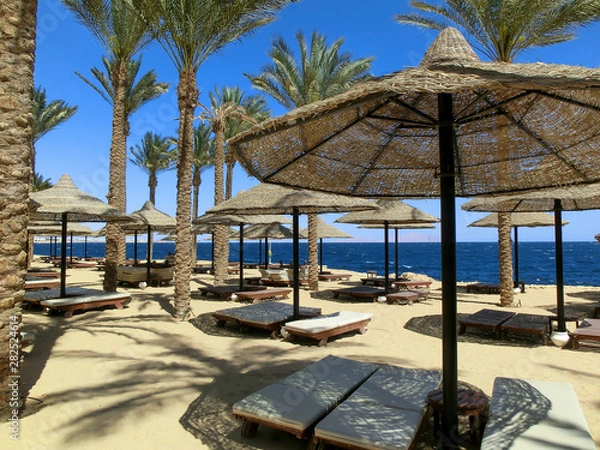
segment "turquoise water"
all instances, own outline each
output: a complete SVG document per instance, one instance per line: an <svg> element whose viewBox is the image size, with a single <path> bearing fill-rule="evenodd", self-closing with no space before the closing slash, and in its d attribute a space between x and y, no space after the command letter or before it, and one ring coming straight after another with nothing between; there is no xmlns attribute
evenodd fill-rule
<svg viewBox="0 0 600 450"><path fill-rule="evenodd" d="M323 242L323 263L332 269L362 272L374 270L382 276L384 272L384 243L380 242ZM457 243L457 279L461 282L469 282L476 281L494 283L498 283L498 256L497 243L479 243ZM563 243L564 261L564 279L566 285L579 285L600 286L600 243L594 242L567 242ZM555 284L555 245L551 242L519 242L519 279L528 284ZM407 271L426 274L437 280L441 279L440 243L400 243L398 247L398 273ZM271 241L272 261L288 263L292 260L292 246L290 241ZM244 244L244 260L249 263L262 261L264 251L257 241L251 241ZM153 259L162 260L168 252L174 252L174 242L157 242L154 246ZM87 257L104 256L104 243L87 243ZM198 259L211 260L211 242L198 242ZM35 254L50 255L50 247L48 243L35 243ZM239 261L239 243L230 243L230 261ZM73 242L73 256L84 256L84 242ZM395 273L395 244L390 242L390 272ZM308 260L306 241L300 241L300 261ZM146 251L145 243L138 243L138 258L143 258ZM127 258L133 258L133 243L127 243ZM68 245L67 256L72 251Z"/></svg>

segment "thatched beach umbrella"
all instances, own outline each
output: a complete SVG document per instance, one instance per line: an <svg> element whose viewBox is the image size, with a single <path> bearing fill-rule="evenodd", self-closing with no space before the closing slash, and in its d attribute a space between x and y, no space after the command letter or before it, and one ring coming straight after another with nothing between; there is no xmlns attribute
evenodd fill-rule
<svg viewBox="0 0 600 450"><path fill-rule="evenodd" d="M60 297L65 297L66 271L66 248L67 226L68 222L101 222L116 221L127 222L132 220L129 216L94 197L78 189L68 174L61 176L55 185L48 189L30 194L31 198L40 205L34 213L30 216L32 220L60 221L62 225L61 232L61 274Z"/></svg>
<svg viewBox="0 0 600 450"><path fill-rule="evenodd" d="M510 196L501 196L490 198L482 198L474 199L464 204L462 208L468 211L492 211L513 213L518 212L553 211L554 215L555 247L555 258L557 293L557 309L558 325L551 338L556 345L563 346L569 341L564 315L564 278L562 224L562 211L576 211L600 209L600 184L593 184L585 186L572 186L563 188L547 189L539 191Z"/></svg>
<svg viewBox="0 0 600 450"><path fill-rule="evenodd" d="M319 240L319 260L320 272L323 272L323 238L340 239L348 239L353 237L336 227L327 223L323 218L317 217L316 233ZM300 230L300 234L308 236L308 228Z"/></svg>
<svg viewBox="0 0 600 450"><path fill-rule="evenodd" d="M554 220L553 216L546 213L536 212L527 213L522 211L521 213L513 213L510 215L511 219L511 226L514 232L514 287L516 288L520 286L519 273L519 259L518 230L519 227L527 227L531 228L535 227L554 226ZM499 220L498 213L492 213L468 225L470 227L498 227ZM568 224L568 222L563 220L562 225Z"/></svg>
<svg viewBox="0 0 600 450"><path fill-rule="evenodd" d="M376 202L379 207L377 211L358 211L349 213L337 219L336 222L344 223L367 224L382 224L384 228L384 263L385 293L387 294L389 290L389 228L390 224L400 225L401 224L415 224L438 223L439 219L423 211L413 207L399 200L391 200L381 199Z"/></svg>
<svg viewBox="0 0 600 450"><path fill-rule="evenodd" d="M239 282L240 291L244 289L244 252L243 245L245 232L244 227L246 224L265 225L272 224L291 223L290 219L277 214L264 214L248 215L211 213L207 213L193 220L193 223L197 226L208 225L212 226L217 225L227 225L231 226L235 225L239 225L239 234L236 236L232 234L231 239L239 238L240 244L240 259ZM213 254L213 265L214 263L214 252Z"/></svg>
<svg viewBox="0 0 600 450"><path fill-rule="evenodd" d="M136 233L143 232L147 232L147 243L146 282L150 284L150 276L152 256L152 232L170 233L174 231L176 226L176 219L173 217L157 209L151 201L146 201L140 210L137 210L130 214L130 217L136 221L122 226L122 230L127 233ZM137 240L133 246L137 248ZM135 260L137 255L133 255Z"/></svg>
<svg viewBox="0 0 600 450"><path fill-rule="evenodd" d="M293 267L294 275L293 288L294 318L299 317L299 298L300 294L299 273L299 217L300 213L311 214L343 212L367 209L377 209L376 205L368 200L358 199L346 196L328 194L305 190L301 190L266 184L259 184L246 191L242 191L230 199L208 210L207 213L224 213L249 215L254 214L284 214L293 216Z"/></svg>
<svg viewBox="0 0 600 450"><path fill-rule="evenodd" d="M432 229L436 227L431 223L407 223L405 224L388 224L388 229L393 229L395 237L395 273L396 279L399 279L399 251L398 244L399 246L398 229ZM385 224L372 224L362 224L357 227L359 228L385 228Z"/></svg>
<svg viewBox="0 0 600 450"><path fill-rule="evenodd" d="M253 127L228 141L229 147L250 174L265 182L355 196L370 197L441 198L443 354L444 404L442 427L443 436L452 442L451 431L457 426L457 332L455 196L472 197L530 190L553 186L600 181L600 160L597 156L600 143L600 70L558 65L481 62L460 33L455 28L447 28L430 46L419 66L356 84L346 92L302 107Z"/></svg>

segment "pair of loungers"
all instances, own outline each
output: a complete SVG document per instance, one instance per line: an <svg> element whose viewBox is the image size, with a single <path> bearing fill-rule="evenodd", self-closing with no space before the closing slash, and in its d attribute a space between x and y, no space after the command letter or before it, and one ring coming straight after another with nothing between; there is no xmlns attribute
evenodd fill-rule
<svg viewBox="0 0 600 450"><path fill-rule="evenodd" d="M469 328L476 328L493 332L500 338L509 334L532 335L539 336L542 342L546 344L550 329L550 316L539 315L487 309L483 309L479 311L459 320L459 334L463 334Z"/></svg>
<svg viewBox="0 0 600 450"><path fill-rule="evenodd" d="M242 436L252 437L260 424L286 431L300 438L309 439L313 448L321 444L331 444L346 448L363 448L398 449L409 448L426 414L428 392L439 387L441 372L375 364L342 358L331 355L276 383L266 387L233 405L233 416L243 420Z"/></svg>
<svg viewBox="0 0 600 450"><path fill-rule="evenodd" d="M216 320L218 326L224 326L228 322L238 325L242 330L252 327L265 329L270 331L273 338L281 336L290 341L297 336L317 340L320 347L326 345L329 338L355 331L364 334L373 314L348 311L342 311L337 313L321 316L321 308L300 307L299 312L300 318L294 321L294 313L292 305L279 302L269 302L222 310L214 312L213 316Z"/></svg>
<svg viewBox="0 0 600 450"><path fill-rule="evenodd" d="M441 375L439 371L405 368L387 365L380 365L329 356L233 404L233 416L243 421L242 436L251 437L257 432L259 424L282 430L310 441L309 448L316 448L322 444L332 444L341 448L362 449L410 449L425 417L428 406L427 394L440 386ZM497 377L494 382L490 413L481 442L481 450L566 449L592 450L596 447L573 388L569 383Z"/></svg>

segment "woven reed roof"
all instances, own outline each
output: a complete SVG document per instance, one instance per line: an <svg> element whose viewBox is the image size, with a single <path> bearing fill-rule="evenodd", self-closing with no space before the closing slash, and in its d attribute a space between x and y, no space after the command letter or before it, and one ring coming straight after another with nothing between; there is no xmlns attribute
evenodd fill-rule
<svg viewBox="0 0 600 450"><path fill-rule="evenodd" d="M176 225L176 219L173 217L157 209L151 201L146 201L141 209L133 212L129 215L136 221L133 223L125 224L120 227L125 231L129 233L134 231L143 232L147 231L149 226L153 231L164 232L170 232L174 230Z"/></svg>
<svg viewBox="0 0 600 450"><path fill-rule="evenodd" d="M78 222L131 221L130 217L96 198L78 189L73 182L70 176L65 174L61 176L55 185L48 189L42 191L34 192L30 194L31 199L40 205L35 212L31 212L31 220L40 220L61 221L63 213L66 213L69 221Z"/></svg>
<svg viewBox="0 0 600 450"><path fill-rule="evenodd" d="M244 239L293 239L293 232L290 228L278 223L271 223L269 224L254 224L247 227L244 231ZM299 238L306 238L301 232ZM239 232L237 234L239 238Z"/></svg>
<svg viewBox="0 0 600 450"><path fill-rule="evenodd" d="M516 195L480 198L472 199L461 206L463 210L471 211L494 212L537 212L551 211L554 209L555 199L561 200L561 209L565 211L576 211L600 209L600 184L593 184L585 186L572 186L563 188L549 189Z"/></svg>
<svg viewBox="0 0 600 450"><path fill-rule="evenodd" d="M395 223L393 224L388 224L388 229L430 229L437 228L433 224L429 223ZM367 223L358 225L358 228L375 229L381 229L385 227L385 224L381 223Z"/></svg>
<svg viewBox="0 0 600 450"><path fill-rule="evenodd" d="M325 238L352 238L352 236L336 227L327 223L321 217L317 217L317 227L316 233L318 239ZM304 236L308 237L308 228L300 229L300 234Z"/></svg>
<svg viewBox="0 0 600 450"><path fill-rule="evenodd" d="M41 235L61 235L62 231L62 227L60 223L50 222L52 223L44 222L30 222L28 225L28 232L32 234ZM96 231L83 224L75 223L67 223L67 233L80 236L88 236L95 235Z"/></svg>
<svg viewBox="0 0 600 450"><path fill-rule="evenodd" d="M511 213L510 218L512 227L531 227L554 226L554 216L550 214L538 212L520 212L518 213ZM492 213L468 225L470 227L498 227L498 213ZM562 222L563 226L568 224L568 221L563 220Z"/></svg>
<svg viewBox="0 0 600 450"><path fill-rule="evenodd" d="M354 196L422 198L439 196L440 150L438 108L439 94L451 94L455 140L456 195L466 197L530 190L546 187L600 181L600 70L562 65L480 62L460 32L453 28L443 30L428 50L420 65L355 85L347 92L302 107L256 126L230 140L228 144L248 172L262 181Z"/></svg>
<svg viewBox="0 0 600 450"><path fill-rule="evenodd" d="M287 224L293 223L290 219L278 214L239 215L214 213L208 213L194 219L192 222L199 225L205 224L206 225L213 225L218 224L227 225L250 224L270 224L274 223Z"/></svg>
<svg viewBox="0 0 600 450"><path fill-rule="evenodd" d="M375 202L380 208L374 211L358 211L345 214L335 221L340 223L371 224L384 224L386 221L389 225L394 224L402 224L415 223L419 224L428 223L436 223L441 220L425 212L398 200L392 200L380 199Z"/></svg>
<svg viewBox="0 0 600 450"><path fill-rule="evenodd" d="M303 214L353 211L378 208L372 202L362 199L358 199L346 196L328 194L306 190L295 189L262 183L245 191L241 191L232 198L208 210L207 213L214 214L220 214L224 213L245 215L262 214L292 214L296 208Z"/></svg>

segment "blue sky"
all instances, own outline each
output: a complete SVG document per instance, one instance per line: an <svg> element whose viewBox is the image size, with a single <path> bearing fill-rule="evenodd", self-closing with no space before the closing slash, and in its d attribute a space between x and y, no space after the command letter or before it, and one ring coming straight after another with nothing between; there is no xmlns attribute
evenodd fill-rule
<svg viewBox="0 0 600 450"><path fill-rule="evenodd" d="M308 38L315 30L327 37L329 43L344 37L343 51L350 52L354 58L373 56L372 74L378 76L418 64L438 32L398 24L393 19L395 14L409 12L408 1L386 0L304 0L286 8L276 21L239 42L233 43L201 65L197 78L202 103L207 103L207 93L223 86L239 86L249 94L257 94L242 73L258 74L269 61L268 55L273 37L281 36L296 50L295 32L302 31ZM46 88L48 100L62 99L79 110L73 118L41 139L36 146L36 170L54 182L64 173L69 174L80 189L105 200L108 186L108 172L111 126L111 106L74 74L78 72L90 79L92 66L101 68L104 49L58 0L39 0L35 84ZM170 83L169 92L138 111L132 118L128 147L140 144L143 135L149 131L166 136L175 136L178 113L175 92L178 76L171 62L158 45L152 44L142 52L142 74L154 68L160 81ZM518 62L543 62L600 67L600 53L596 43L600 41L600 23L579 31L577 40L541 49L533 49L519 57ZM571 223L564 228L564 240L591 240L600 230L600 211L565 212L562 217ZM467 199L457 199L457 240L462 241L496 241L496 229L467 228L468 224L486 215L461 211L460 206ZM133 164L127 163L127 211L132 212L140 208L148 198L147 176ZM159 174L156 207L169 214L175 215L176 183L175 171ZM200 203L201 213L212 206L214 187L212 169L203 174ZM340 228L361 240L382 240L382 232L378 230L364 230L348 224L336 224ZM401 240L439 241L439 234L437 230L400 231ZM521 240L554 240L551 228L521 229L519 236ZM234 176L234 193L258 183L238 167ZM439 218L439 202L435 200L406 202ZM286 111L271 99L266 98L274 116ZM331 224L339 215L322 215Z"/></svg>

